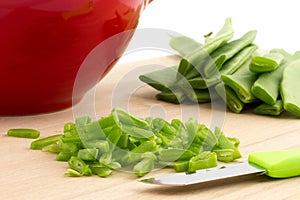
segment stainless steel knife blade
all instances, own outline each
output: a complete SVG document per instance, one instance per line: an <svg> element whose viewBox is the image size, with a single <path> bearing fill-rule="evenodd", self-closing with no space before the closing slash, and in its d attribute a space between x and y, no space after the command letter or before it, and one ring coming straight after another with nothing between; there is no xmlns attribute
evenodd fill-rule
<svg viewBox="0 0 300 200"><path fill-rule="evenodd" d="M217 180L233 177L241 176L243 175L264 173L267 171L266 170L253 165L247 162L243 163L233 164L226 166L218 167L200 170L199 170L194 173L190 174L182 173L178 173L166 176L149 178L140 180L141 182L146 183L164 185L179 185L177 186L184 185L188 185Z"/></svg>

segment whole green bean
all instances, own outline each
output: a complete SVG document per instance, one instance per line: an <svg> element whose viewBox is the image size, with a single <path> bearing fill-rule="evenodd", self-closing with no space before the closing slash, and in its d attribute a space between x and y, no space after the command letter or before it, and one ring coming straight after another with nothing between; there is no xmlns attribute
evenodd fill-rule
<svg viewBox="0 0 300 200"><path fill-rule="evenodd" d="M9 129L7 133L8 136L18 137L25 138L35 139L39 137L40 135L40 131L39 131L35 129L22 128L18 128L16 129Z"/></svg>
<svg viewBox="0 0 300 200"><path fill-rule="evenodd" d="M211 78L204 78L199 76L188 80L189 83L193 89L206 89L218 83L222 80L220 76L215 76Z"/></svg>
<svg viewBox="0 0 300 200"><path fill-rule="evenodd" d="M185 36L180 36L178 37L171 37L170 43L169 44L171 47L172 48L180 53L180 55L185 56L190 54L202 45L193 39L189 37Z"/></svg>
<svg viewBox="0 0 300 200"><path fill-rule="evenodd" d="M282 100L278 100L274 103L276 104L271 105L266 103L263 103L256 107L253 111L255 114L262 115L272 115L276 116L280 115L283 111L283 104Z"/></svg>
<svg viewBox="0 0 300 200"><path fill-rule="evenodd" d="M287 67L284 70L280 87L280 92L283 102L284 109L296 115L296 116L300 116L300 95L299 91L300 91L299 77L300 71L300 59L299 59L289 63Z"/></svg>
<svg viewBox="0 0 300 200"><path fill-rule="evenodd" d="M250 45L244 48L233 57L231 59L224 63L224 64L220 70L220 73L223 74L232 74L234 73L246 63L252 61L249 61L253 54L257 49L257 46L253 44ZM250 63L248 64L247 65L247 69L250 67L248 67Z"/></svg>
<svg viewBox="0 0 300 200"><path fill-rule="evenodd" d="M202 46L195 50L190 54L184 57L180 62L178 70L178 74L177 79L180 79L191 71L194 67L200 63L202 59L206 57L216 49L227 42L229 40L233 37L234 33L234 32L230 18L227 18L224 25L221 29L216 35L214 39L209 40L204 44Z"/></svg>
<svg viewBox="0 0 300 200"><path fill-rule="evenodd" d="M213 52L212 51L211 57L213 58L213 62L214 61L218 60L219 57L224 56L225 56L224 62L228 60L234 56L244 48L251 44L254 40L256 36L257 33L258 32L253 30L246 33L240 38L238 39L223 45L217 49ZM211 77L212 73L213 75L216 70L219 70L222 68L222 65L218 65L215 66L210 63L206 64L208 65L205 65L203 70L206 77ZM216 66L219 67L216 69Z"/></svg>
<svg viewBox="0 0 300 200"><path fill-rule="evenodd" d="M170 91L170 88L174 86L177 81L176 77L178 65L173 67L167 67L163 69L152 72L145 74L139 76L139 79L154 88L160 91Z"/></svg>
<svg viewBox="0 0 300 200"><path fill-rule="evenodd" d="M183 102L186 98L186 97L182 91L179 90L175 92L169 91L163 91L155 95L156 99L161 100L172 103L179 104Z"/></svg>

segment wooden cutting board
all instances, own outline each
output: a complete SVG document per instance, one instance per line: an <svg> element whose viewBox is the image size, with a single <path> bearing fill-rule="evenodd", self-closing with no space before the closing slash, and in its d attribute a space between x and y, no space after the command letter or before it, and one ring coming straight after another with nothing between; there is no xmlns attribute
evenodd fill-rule
<svg viewBox="0 0 300 200"><path fill-rule="evenodd" d="M272 179L265 176L250 176L234 179L182 187L172 187L149 185L138 182L136 176L130 173L122 171L117 171L107 178L100 178L96 176L76 178L64 177L68 163L55 161L55 155L29 149L31 139L14 138L6 136L7 130L11 128L24 127L40 129L42 137L63 132L63 124L73 120L78 114L91 113L96 117L107 116L113 107L121 107L140 117L145 117L150 115L164 117L168 120L175 118L185 118L189 114L199 113L198 120L210 127L216 121L221 124L226 135L239 138L241 142L240 150L244 157L238 161L245 161L249 153L253 151L263 151L287 149L300 147L300 120L290 115L286 115L279 117L261 116L255 115L248 111L241 114L234 114L229 111L216 113L210 104L190 105L176 105L158 101L153 97L157 92L139 81L137 77L139 73L155 69L160 66L170 66L179 62L177 57L172 56L131 63L119 64L110 72L108 76L99 83L95 89L95 99L89 98L73 108L48 114L20 117L0 117L0 157L1 161L0 168L0 199L7 199L100 199L213 199L296 199L300 198L300 177L285 179ZM173 169L160 169L149 174L144 178L160 175L174 173ZM92 110L85 110L85 105L92 105Z"/></svg>

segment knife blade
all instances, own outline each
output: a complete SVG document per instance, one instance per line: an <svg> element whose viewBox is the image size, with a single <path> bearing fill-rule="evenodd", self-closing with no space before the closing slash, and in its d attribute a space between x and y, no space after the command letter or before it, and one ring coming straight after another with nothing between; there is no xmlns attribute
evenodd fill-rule
<svg viewBox="0 0 300 200"><path fill-rule="evenodd" d="M251 174L264 174L271 177L276 178L287 178L296 176L300 176L300 149L294 149L290 150L286 150L266 152L254 152L249 154L248 158L248 162L241 163L235 164L231 164L227 166L217 167L199 170L192 174L180 173L165 176L149 178L140 180L141 182L162 185L168 185L181 186L194 184L217 180Z"/></svg>

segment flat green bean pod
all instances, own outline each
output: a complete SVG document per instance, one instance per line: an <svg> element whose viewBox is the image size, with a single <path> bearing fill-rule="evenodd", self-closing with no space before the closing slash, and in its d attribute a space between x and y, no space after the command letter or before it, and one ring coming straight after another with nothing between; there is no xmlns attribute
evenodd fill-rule
<svg viewBox="0 0 300 200"><path fill-rule="evenodd" d="M233 57L231 59L224 63L224 64L220 70L220 73L223 74L232 74L234 73L243 66L246 65L248 70L250 62L251 63L253 53L257 50L258 47L254 44L252 44L244 48ZM251 60L249 59L251 58Z"/></svg>
<svg viewBox="0 0 300 200"><path fill-rule="evenodd" d="M170 87L174 86L177 81L176 77L177 71L178 66L173 66L175 67L167 67L161 70L159 70L145 74L139 76L139 79L154 88L160 91L170 91Z"/></svg>
<svg viewBox="0 0 300 200"><path fill-rule="evenodd" d="M277 100L279 96L280 84L282 78L283 72L286 66L286 64L282 64L275 70L271 72L263 73L260 75L254 83L251 89L253 95L255 96L262 101L270 105L274 105Z"/></svg>
<svg viewBox="0 0 300 200"><path fill-rule="evenodd" d="M232 112L236 113L240 113L243 109L245 105L237 96L233 90L229 87L225 85L224 87L223 83L220 83L215 86L215 89L218 94L225 102L227 106ZM224 90L225 88L225 92Z"/></svg>
<svg viewBox="0 0 300 200"><path fill-rule="evenodd" d="M272 115L277 116L281 114L283 110L283 104L282 100L277 100L275 104L274 105L270 105L265 103L263 103L256 107L253 111L255 114L262 115Z"/></svg>
<svg viewBox="0 0 300 200"><path fill-rule="evenodd" d="M274 71L284 60L284 56L280 53L269 53L262 56L254 56L249 67L252 72L259 73Z"/></svg>
<svg viewBox="0 0 300 200"><path fill-rule="evenodd" d="M232 38L234 34L234 32L231 21L231 18L227 18L224 25L221 29L216 35L213 39L211 39L200 47L185 57L181 60L179 65L178 72L179 76L176 77L179 79L183 77L181 76L184 76L194 68L194 66L198 65L201 61L203 59L219 47L224 44Z"/></svg>
<svg viewBox="0 0 300 200"><path fill-rule="evenodd" d="M256 97L252 94L251 89L251 88L257 77L256 78L256 74L250 73L249 74L235 75L236 74L230 75L222 75L222 80L224 81L225 85L229 86L230 88L234 90L236 94L242 102L246 103L250 103L251 102L256 101Z"/></svg>
<svg viewBox="0 0 300 200"><path fill-rule="evenodd" d="M178 104L182 103L186 98L186 97L183 92L179 91L177 92L170 92L165 91L158 93L156 96L156 97L158 100L162 100L168 102Z"/></svg>
<svg viewBox="0 0 300 200"><path fill-rule="evenodd" d="M300 68L300 59L298 59L298 60L290 62L286 68L284 70L282 79L280 87L280 93L283 101L284 107L284 109L298 116L300 116L300 86L299 82Z"/></svg>
<svg viewBox="0 0 300 200"><path fill-rule="evenodd" d="M178 37L172 37L169 44L171 47L172 48L180 53L180 55L184 56L188 55L192 53L202 45L193 39L189 37L185 36L180 36Z"/></svg>
<svg viewBox="0 0 300 200"><path fill-rule="evenodd" d="M256 36L257 32L257 31L252 30L254 31L249 31L246 33L240 38L223 45L211 53L211 56L215 62L216 59L217 61L219 57L224 56L225 56L224 61L224 62L228 60L234 56L240 51L247 46L253 43L254 40ZM203 70L206 77L211 77L211 76L216 69L217 68L209 63L206 65L205 65ZM222 69L222 64L216 67L218 67L218 71L221 67Z"/></svg>

